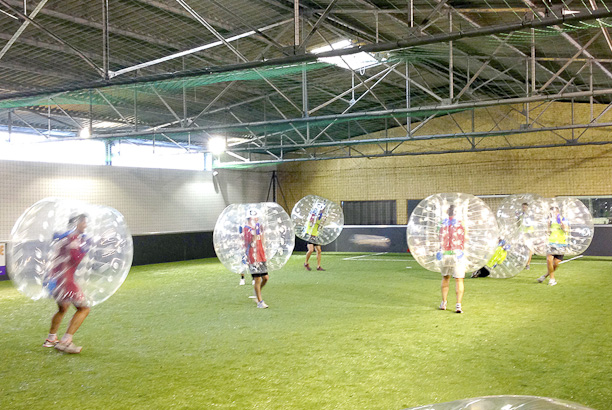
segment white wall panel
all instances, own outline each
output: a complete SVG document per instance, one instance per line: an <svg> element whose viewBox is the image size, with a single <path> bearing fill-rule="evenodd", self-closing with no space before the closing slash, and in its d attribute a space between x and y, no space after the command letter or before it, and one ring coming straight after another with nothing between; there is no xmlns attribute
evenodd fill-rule
<svg viewBox="0 0 612 410"><path fill-rule="evenodd" d="M0 241L8 239L13 225L19 216L30 206L39 200L48 197L79 199L90 203L111 206L123 214L133 234L141 234L155 232L183 232L213 230L218 214L230 203L257 202L265 201L271 177L270 170L220 170L218 175L213 177L212 172L137 168L36 163L13 161L0 161Z"/></svg>

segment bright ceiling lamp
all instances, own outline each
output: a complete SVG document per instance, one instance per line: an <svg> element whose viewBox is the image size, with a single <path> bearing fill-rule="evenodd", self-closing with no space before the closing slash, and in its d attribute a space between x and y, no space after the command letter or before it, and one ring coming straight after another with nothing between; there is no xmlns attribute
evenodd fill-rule
<svg viewBox="0 0 612 410"><path fill-rule="evenodd" d="M87 127L85 127L81 129L79 133L79 137L83 139L86 139L91 137L91 133L89 128Z"/></svg>
<svg viewBox="0 0 612 410"><path fill-rule="evenodd" d="M320 61L330 63L342 68L354 71L372 67L378 65L380 62L371 54L364 52L360 52L358 53L349 55L345 55L341 57L331 57L319 58ZM311 53L318 54L329 51L348 48L352 46L351 40L342 40L329 45L317 48L311 50Z"/></svg>
<svg viewBox="0 0 612 410"><path fill-rule="evenodd" d="M224 138L220 137L214 137L209 140L208 145L208 149L211 153L215 155L219 155L225 152L226 147L226 143Z"/></svg>

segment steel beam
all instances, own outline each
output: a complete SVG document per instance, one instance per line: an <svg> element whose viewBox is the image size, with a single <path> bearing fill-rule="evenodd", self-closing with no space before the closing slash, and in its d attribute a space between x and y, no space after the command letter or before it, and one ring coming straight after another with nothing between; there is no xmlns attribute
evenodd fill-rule
<svg viewBox="0 0 612 410"><path fill-rule="evenodd" d="M104 71L93 62L92 60L79 50L64 40L59 37L49 30L31 18L22 13L18 10L14 9L6 0L0 0L0 4L3 4L19 17L22 20L26 21L35 26L49 36L58 42L64 45L72 50L103 77L104 77Z"/></svg>
<svg viewBox="0 0 612 410"><path fill-rule="evenodd" d="M576 49L580 49L582 46L575 40L561 29L557 24L553 24L552 28L559 32L562 37ZM596 60L594 56L587 51L582 49L582 53L588 58L592 58L597 66L607 77L612 78L612 74L609 70ZM530 0L522 0L526 5L534 9L533 12L541 17L541 21L546 19L544 12L538 11L536 5ZM592 14L595 13L600 10L593 10Z"/></svg>
<svg viewBox="0 0 612 410"><path fill-rule="evenodd" d="M372 53L404 48L421 45L432 44L465 38L473 38L503 33L508 33L529 28L547 27L551 25L598 19L612 16L612 10L604 10L600 9L589 13L583 13L555 18L545 18L529 22L525 21L479 28L450 33L443 33L390 42L376 43L339 50L333 50L318 54L308 54L258 61L253 61L242 63L191 71L187 73L180 73L181 78L193 77L211 73L228 72L245 69L251 69L263 67L314 61L320 58L348 55L364 52ZM83 87L70 87L49 91L58 92L80 90L84 88L99 88L111 85L130 84L171 79L179 76L175 73L147 76L128 80L112 81L88 84ZM0 100L21 97L32 96L31 92L0 95Z"/></svg>
<svg viewBox="0 0 612 410"><path fill-rule="evenodd" d="M29 16L30 20L24 20L22 24L19 28L11 38L0 51L0 60L10 48L23 32L28 27L30 23L36 16L40 11L46 4L48 0L41 0L41 1L34 10ZM25 14L25 9L24 12Z"/></svg>
<svg viewBox="0 0 612 410"><path fill-rule="evenodd" d="M249 63L245 56L241 53L235 48L213 27L200 15L183 0L175 0L180 4L195 18L205 27L216 37L221 41L242 61L247 64ZM301 112L301 109L290 99L277 87L268 79L267 79L256 70L254 71L269 85L286 100L297 110Z"/></svg>
<svg viewBox="0 0 612 410"><path fill-rule="evenodd" d="M410 138L404 136L381 138L359 139L320 142L315 145L305 143L296 145L295 148L305 148L341 146L364 145L368 145L389 142L412 142L438 140L444 139L473 138L487 138L500 137L512 135L529 134L539 132L549 132L565 130L576 130L581 129L585 130L599 128L612 128L612 122L606 123L573 124L553 127L544 127L532 129L521 129L523 128L495 131L489 131L467 132L438 134L420 135ZM235 148L234 151L241 152L257 151L262 148L243 147L241 148ZM281 149L280 145L266 146L266 149L270 150ZM570 140L565 140L569 145L573 145ZM592 142L597 143L597 141Z"/></svg>
<svg viewBox="0 0 612 410"><path fill-rule="evenodd" d="M422 115L431 113L455 111L486 107L528 103L532 102L556 100L568 100L572 98L577 98L601 95L607 95L612 94L612 88L596 90L564 93L545 95L538 95L505 99L473 101L450 104L441 104L408 108L401 108L386 110L348 113L342 114L302 117L298 117L289 119L262 121L246 123L249 127L269 125L294 124L323 121L331 121L341 119L361 118L362 117L373 119L380 118L387 116L409 114L418 115ZM222 125L214 125L207 127L198 127L190 128L191 131L200 130L209 132L235 128L239 125L235 124L224 124ZM144 132L137 134L115 134L114 137L128 137L136 135L149 135L153 132ZM177 132L184 132L184 129L164 130L168 133Z"/></svg>
<svg viewBox="0 0 612 410"><path fill-rule="evenodd" d="M309 33L305 38L300 45L300 48L302 51L306 49L308 42L312 37L325 20L334 7L338 0L332 0L328 5L325 11L321 14ZM295 0L296 7L299 7L299 0Z"/></svg>
<svg viewBox="0 0 612 410"><path fill-rule="evenodd" d="M146 42L160 46L175 49L179 49L183 48L177 43L174 43L157 38L137 33L121 28L109 25L107 28L108 32L114 34ZM40 14L56 19L63 20L83 26L100 30L104 30L104 22L101 23L94 21L49 9L45 9L40 12ZM5 0L10 4L16 7L23 3L18 0Z"/></svg>
<svg viewBox="0 0 612 410"><path fill-rule="evenodd" d="M449 150L413 151L407 152L376 154L364 154L360 156L342 156L324 157L320 156L313 160L328 160L352 158L369 158L386 157L430 155L453 154L487 152L528 149L544 149L583 146L600 146L612 144L612 141L593 141L591 142L581 142L565 143L529 145L520 145L508 147L476 148ZM214 167L219 169L228 168L236 168L242 166L246 167L266 165L272 165L282 163L302 162L314 159L306 158L283 158L285 159L274 161L252 161L248 163L219 163Z"/></svg>

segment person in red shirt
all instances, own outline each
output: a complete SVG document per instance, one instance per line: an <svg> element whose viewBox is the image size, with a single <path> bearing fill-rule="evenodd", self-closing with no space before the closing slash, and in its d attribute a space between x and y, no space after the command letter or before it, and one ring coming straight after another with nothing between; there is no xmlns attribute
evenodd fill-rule
<svg viewBox="0 0 612 410"><path fill-rule="evenodd" d="M441 222L438 229L440 244L440 250L435 257L442 262L442 281L441 285L442 301L438 309L446 310L451 275L455 278L455 286L457 302L455 312L458 313L463 313L461 304L464 291L464 284L465 270L463 267L464 263L464 248L466 232L464 227L461 221L455 217L455 205L450 205L447 211L448 217Z"/></svg>
<svg viewBox="0 0 612 410"><path fill-rule="evenodd" d="M244 242L244 261L247 265L247 268L253 279L254 283L254 289L258 308L268 308L268 306L263 300L261 291L268 281L269 277L267 270L267 261L264 248L264 229L259 220L259 211L250 208L247 212L247 224L241 227L239 232L243 234Z"/></svg>
<svg viewBox="0 0 612 410"><path fill-rule="evenodd" d="M52 318L48 337L43 344L44 347L54 347L60 351L73 354L81 352L82 347L74 345L72 341L73 336L88 315L90 310L86 299L81 289L75 281L75 273L80 263L87 253L89 245L85 238L84 233L87 226L87 217L84 213L70 219L68 224L70 229L65 233L54 236L54 246L57 250L51 264L50 272L45 280L45 284L50 294L57 302L58 310ZM64 335L60 341L57 337L57 332L64 316L71 304L75 306L77 310L72 318Z"/></svg>

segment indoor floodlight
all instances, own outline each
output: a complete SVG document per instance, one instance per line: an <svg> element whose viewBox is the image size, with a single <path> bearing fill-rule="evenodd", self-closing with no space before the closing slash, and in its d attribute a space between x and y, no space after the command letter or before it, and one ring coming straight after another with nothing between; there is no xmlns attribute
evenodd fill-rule
<svg viewBox="0 0 612 410"><path fill-rule="evenodd" d="M223 153L225 150L226 146L225 139L220 137L217 137L210 139L208 144L208 148L211 153L215 155L219 155Z"/></svg>

